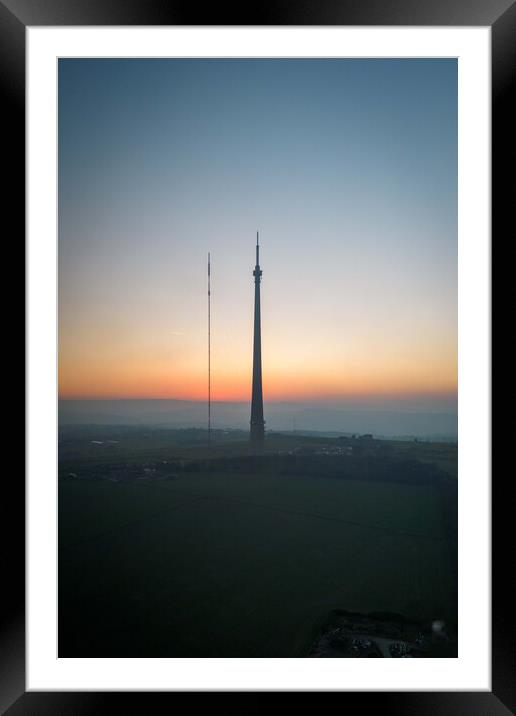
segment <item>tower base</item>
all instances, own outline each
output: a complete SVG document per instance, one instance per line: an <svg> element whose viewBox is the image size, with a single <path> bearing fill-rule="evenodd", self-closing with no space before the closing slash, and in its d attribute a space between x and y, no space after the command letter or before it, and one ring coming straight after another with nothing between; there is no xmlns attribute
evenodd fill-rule
<svg viewBox="0 0 516 716"><path fill-rule="evenodd" d="M264 441L264 435L265 431L263 422L259 423L251 423L250 434L250 440L252 444L259 445L263 445Z"/></svg>

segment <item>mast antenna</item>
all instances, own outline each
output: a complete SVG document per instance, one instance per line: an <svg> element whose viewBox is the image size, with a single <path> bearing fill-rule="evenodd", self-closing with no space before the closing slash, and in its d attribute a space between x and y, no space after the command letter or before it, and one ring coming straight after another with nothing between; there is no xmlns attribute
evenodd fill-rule
<svg viewBox="0 0 516 716"><path fill-rule="evenodd" d="M210 257L210 253L208 253L208 442L211 443L211 280Z"/></svg>

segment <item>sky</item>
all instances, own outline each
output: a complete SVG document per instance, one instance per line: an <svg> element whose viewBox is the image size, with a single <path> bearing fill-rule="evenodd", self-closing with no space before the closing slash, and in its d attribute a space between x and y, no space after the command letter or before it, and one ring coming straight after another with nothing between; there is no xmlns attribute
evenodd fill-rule
<svg viewBox="0 0 516 716"><path fill-rule="evenodd" d="M61 398L172 398L203 401L207 394L207 252L212 262L211 338L212 396L214 400L250 400L252 367L253 277L256 231L261 231L263 388L265 401L406 400L415 397L457 396L457 65L454 59L165 60L60 59L59 64L58 166L59 170L59 393Z"/></svg>

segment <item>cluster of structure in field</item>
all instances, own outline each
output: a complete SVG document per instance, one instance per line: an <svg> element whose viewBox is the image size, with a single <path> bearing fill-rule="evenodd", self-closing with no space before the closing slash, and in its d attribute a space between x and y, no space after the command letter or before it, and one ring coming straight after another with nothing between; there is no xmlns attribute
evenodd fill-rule
<svg viewBox="0 0 516 716"><path fill-rule="evenodd" d="M444 638L443 624L439 621L440 629L435 629L433 623L422 625L406 621L398 621L395 614L390 618L377 619L371 616L355 615L340 616L331 624L327 626L312 647L309 656L313 657L346 658L366 658L370 657L391 658L417 658L432 656L432 645L438 637Z"/></svg>

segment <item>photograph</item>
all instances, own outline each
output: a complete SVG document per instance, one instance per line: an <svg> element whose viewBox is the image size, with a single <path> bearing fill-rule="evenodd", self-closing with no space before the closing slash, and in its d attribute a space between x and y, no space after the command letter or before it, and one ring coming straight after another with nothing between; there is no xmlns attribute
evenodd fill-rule
<svg viewBox="0 0 516 716"><path fill-rule="evenodd" d="M60 658L228 658L458 658L458 58L62 57L57 60L57 289L58 307L57 645Z"/></svg>
<svg viewBox="0 0 516 716"><path fill-rule="evenodd" d="M171 710L183 693L336 693L343 708L356 713L369 704L400 716L516 713L514 611L512 607L510 481L494 478L494 441L511 443L492 423L494 304L513 284L493 280L494 254L513 245L516 1L498 0L489 3L323 0L317 3L195 7L174 2L0 0L0 80L7 155L4 192L8 246L21 251L25 269L24 326L24 459L4 481L4 587L0 634L0 712L12 716ZM424 659L421 663L381 665L352 660L371 657Z"/></svg>

